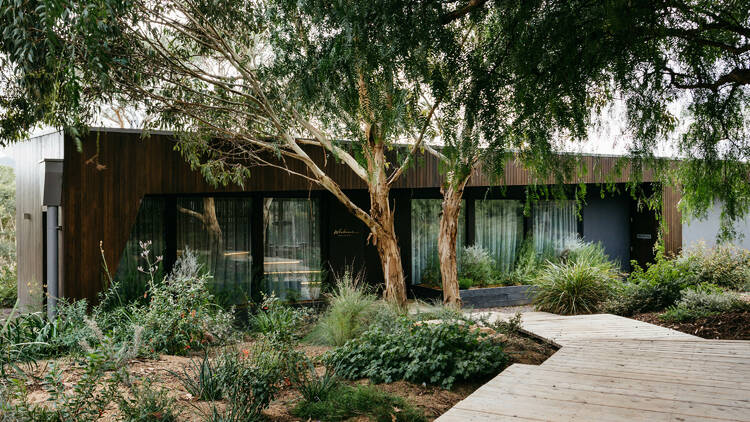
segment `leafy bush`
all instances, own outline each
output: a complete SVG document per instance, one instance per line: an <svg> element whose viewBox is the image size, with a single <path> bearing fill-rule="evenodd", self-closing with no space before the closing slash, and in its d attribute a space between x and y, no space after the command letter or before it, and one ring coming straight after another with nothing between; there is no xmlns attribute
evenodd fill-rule
<svg viewBox="0 0 750 422"><path fill-rule="evenodd" d="M364 332L370 324L378 306L378 300L376 296L368 292L361 275L353 275L352 270L346 270L342 276L337 278L335 289L329 297L329 307L319 320L309 337L310 340L317 343L335 346L340 346Z"/></svg>
<svg viewBox="0 0 750 422"><path fill-rule="evenodd" d="M678 306L690 309L704 309L719 312L724 312L744 308L746 304L739 295L733 292L729 292L715 286L703 284L693 288L689 288L681 292L682 297L676 306Z"/></svg>
<svg viewBox="0 0 750 422"><path fill-rule="evenodd" d="M227 401L227 406L221 412L214 406L208 420L221 421L237 421L256 420L260 417L262 410L268 407L278 391L278 383L286 373L286 368L296 364L288 362L289 357L284 348L280 348L272 341L262 340L254 345L252 349L239 352L227 352L219 358L217 369L222 384L222 395Z"/></svg>
<svg viewBox="0 0 750 422"><path fill-rule="evenodd" d="M310 312L305 308L294 308L281 302L282 301L273 294L269 296L263 295L263 299L260 310L256 314L252 316L250 322L251 328L257 332L270 336L274 336L288 340L299 335L299 330L310 316Z"/></svg>
<svg viewBox="0 0 750 422"><path fill-rule="evenodd" d="M459 262L460 273L459 278L471 279L474 285L482 287L492 283L495 263L489 252L485 249L478 245L468 247L464 248L460 255Z"/></svg>
<svg viewBox="0 0 750 422"><path fill-rule="evenodd" d="M60 300L58 304L58 314L54 320L49 320L41 313L28 313L15 315L15 307L12 314L5 323L0 331L0 374L4 371L5 365L11 362L25 361L58 356L72 351L81 352L80 342L93 338L93 334L85 324L87 304L85 300L79 301L72 304Z"/></svg>
<svg viewBox="0 0 750 422"><path fill-rule="evenodd" d="M750 305L743 301L738 294L721 290L722 289L712 285L705 284L686 289L681 292L681 299L676 305L669 308L660 318L667 321L684 321L713 315L718 313L743 310L750 308Z"/></svg>
<svg viewBox="0 0 750 422"><path fill-rule="evenodd" d="M17 297L17 287L16 266L15 262L10 262L4 266L0 266L0 308L11 307L15 304Z"/></svg>
<svg viewBox="0 0 750 422"><path fill-rule="evenodd" d="M707 283L734 290L739 290L750 284L750 251L733 245L719 245L709 248L702 244L698 244L683 251L679 259L687 265L697 278L698 282Z"/></svg>
<svg viewBox="0 0 750 422"><path fill-rule="evenodd" d="M503 352L501 345L478 330L474 329L471 322L459 321L446 321L436 324L413 321L407 317L401 317L388 323L377 323L372 325L368 331L328 354L324 360L336 369L336 374L348 379L370 378L374 382L391 382L402 379L410 382L436 384L448 389L457 381L497 374L507 364L507 357Z"/></svg>
<svg viewBox="0 0 750 422"><path fill-rule="evenodd" d="M107 374L106 368L109 363L104 355L96 351L85 356L84 372L75 384L71 387L67 387L63 384L62 371L53 363L44 379L49 398L46 404L34 403L29 396L24 379L10 379L11 385L5 384L3 393L4 397L0 397L0 421L45 422L72 421L96 422L119 394L117 388L120 378L120 374Z"/></svg>
<svg viewBox="0 0 750 422"><path fill-rule="evenodd" d="M615 314L627 316L637 313L659 311L675 304L680 300L682 291L687 288L698 284L697 278L691 269L691 264L687 260L667 259L662 250L657 250L655 262L647 265L645 270L636 263L632 261L633 269L627 281L618 287L612 300L605 305L606 310Z"/></svg>
<svg viewBox="0 0 750 422"><path fill-rule="evenodd" d="M16 256L16 245L15 238L16 234L15 219L16 212L15 195L15 177L13 168L6 166L0 166L0 308L7 307L13 307L16 301L17 295L17 282L16 273L17 269Z"/></svg>
<svg viewBox="0 0 750 422"><path fill-rule="evenodd" d="M335 421L346 420L359 416L369 416L373 419L380 422L415 422L427 420L422 412L416 409L401 398L379 391L374 386L359 386L353 387L345 385L339 385L322 400L313 401L304 399L291 411L294 415L305 420L312 420Z"/></svg>
<svg viewBox="0 0 750 422"><path fill-rule="evenodd" d="M146 307L132 306L133 323L144 328L144 339L152 351L156 353L183 354L192 349L199 349L208 344L227 338L231 330L232 320L231 314L224 311L215 303L207 287L207 282L210 276L202 269L195 254L187 248L176 262L172 271L162 282L156 282L152 276L147 294L149 301Z"/></svg>
<svg viewBox="0 0 750 422"><path fill-rule="evenodd" d="M118 405L124 421L129 422L173 422L177 420L176 402L174 398L168 396L166 390L154 388L150 381L143 381L140 386L136 384L131 384L130 391L133 399L120 398Z"/></svg>
<svg viewBox="0 0 750 422"><path fill-rule="evenodd" d="M461 289L469 289L474 286L474 282L472 279L468 278L459 278L458 281L460 290Z"/></svg>
<svg viewBox="0 0 750 422"><path fill-rule="evenodd" d="M231 327L232 317L213 303L213 299L206 289L207 275L201 271L194 254L187 250L176 263L174 271L162 281L157 281L154 276L157 272L154 265L150 264L147 272L151 275L145 303L120 303L115 282L103 293L100 305L95 308L91 318L87 317L87 302L83 300L70 304L60 299L57 317L49 322L41 313L22 314L9 320L0 333L0 370L5 370L6 363L58 356L72 352L88 353L102 346L104 350L113 355L106 358L116 362L131 358L144 352L179 354L228 337Z"/></svg>
<svg viewBox="0 0 750 422"><path fill-rule="evenodd" d="M421 276L420 284L436 287L441 287L441 279L440 264L437 252L438 251L434 251L434 253L428 254L427 261L423 270Z"/></svg>

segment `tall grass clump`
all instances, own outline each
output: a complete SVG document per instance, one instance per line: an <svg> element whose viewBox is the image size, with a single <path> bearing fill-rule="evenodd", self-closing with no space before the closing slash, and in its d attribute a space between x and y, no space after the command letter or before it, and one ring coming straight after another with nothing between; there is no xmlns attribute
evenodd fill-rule
<svg viewBox="0 0 750 422"><path fill-rule="evenodd" d="M341 276L337 277L335 288L329 296L329 307L319 320L309 337L312 342L334 346L340 346L364 332L368 327L377 312L380 305L376 296L366 287L362 273L356 274L348 268Z"/></svg>
<svg viewBox="0 0 750 422"><path fill-rule="evenodd" d="M581 243L568 249L557 263L548 261L539 274L536 280L537 289L534 303L537 310L566 315L595 313L600 310L600 305L609 298L614 285L619 279L616 264L609 260L601 244Z"/></svg>

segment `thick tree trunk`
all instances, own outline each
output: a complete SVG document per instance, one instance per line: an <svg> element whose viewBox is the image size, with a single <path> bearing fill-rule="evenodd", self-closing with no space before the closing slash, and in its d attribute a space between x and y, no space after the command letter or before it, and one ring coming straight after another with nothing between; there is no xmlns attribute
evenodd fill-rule
<svg viewBox="0 0 750 422"><path fill-rule="evenodd" d="M459 288L457 266L457 237L461 202L465 185L468 180L468 175L464 180L460 181L457 186L452 186L440 189L443 195L442 208L442 212L438 237L438 251L439 255L443 295L443 303L449 306L460 307L462 302L460 297Z"/></svg>
<svg viewBox="0 0 750 422"><path fill-rule="evenodd" d="M391 225L391 230L382 231L378 236L375 236L377 249L381 260L385 283L384 298L388 301L397 305L404 310L407 303L406 288L401 260L400 250L397 243L397 239Z"/></svg>
<svg viewBox="0 0 750 422"><path fill-rule="evenodd" d="M384 148L382 144L374 145L371 163L371 173L374 179L369 188L370 198L370 215L374 221L375 225L370 225L371 235L380 257L385 285L384 296L386 300L404 309L407 303L405 279L402 265L401 256L394 225L394 216L389 199L390 186L386 178Z"/></svg>

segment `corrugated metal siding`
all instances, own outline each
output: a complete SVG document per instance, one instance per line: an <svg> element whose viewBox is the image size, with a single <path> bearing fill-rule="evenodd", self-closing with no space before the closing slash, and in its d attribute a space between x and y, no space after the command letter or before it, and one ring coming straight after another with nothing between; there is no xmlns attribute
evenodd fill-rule
<svg viewBox="0 0 750 422"><path fill-rule="evenodd" d="M41 184L44 176L40 162L44 159L58 159L63 158L63 136L59 131L14 144L11 149L15 164L16 186L16 230L18 295L20 306L29 311L36 311L41 310L43 301L44 249L43 245L44 223L42 216L42 199Z"/></svg>

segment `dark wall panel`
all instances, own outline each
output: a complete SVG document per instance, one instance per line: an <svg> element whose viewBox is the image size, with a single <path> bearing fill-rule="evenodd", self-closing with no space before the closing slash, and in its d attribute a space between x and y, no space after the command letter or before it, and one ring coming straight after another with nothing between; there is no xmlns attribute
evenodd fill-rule
<svg viewBox="0 0 750 422"><path fill-rule="evenodd" d="M80 153L72 140L65 140L63 187L64 257L65 296L95 300L104 280L100 244L110 272L114 273L136 217L143 195L160 195L259 192L304 192L321 190L318 186L302 178L274 168L266 167L252 169L252 176L243 187L231 186L217 188L207 184L199 173L191 170L174 147L174 140L166 135L153 135L143 139L139 133L105 131L91 133L82 143ZM349 256L364 257L372 280L383 277L374 273L380 270L374 247L366 244L367 231L362 224L337 207L338 203L332 200L328 211L330 220L325 227L331 237L326 247L332 260L345 263ZM426 156L406 171L393 188L428 188L437 193L442 177L434 157ZM309 148L308 152L344 190L363 190L366 186L354 173L331 157L325 157L320 148ZM618 160L612 157L582 157L589 169L585 176L570 182L601 182ZM497 184L518 187L529 183L530 178L527 172L513 161L509 161L505 175ZM408 233L408 214L397 219L403 250L409 250ZM484 176L475 173L469 186L486 186L490 181ZM336 230L347 228L357 233L347 240L335 236ZM304 174L307 170L298 163L290 162L291 169ZM362 191L361 205L369 209L366 192ZM397 216L403 208L395 191ZM629 175L625 172L612 181L626 180Z"/></svg>
<svg viewBox="0 0 750 422"><path fill-rule="evenodd" d="M600 242L604 247L607 254L613 259L619 260L622 269L627 271L629 267L630 255L630 201L628 197L605 198L588 199L583 209L583 237L585 241Z"/></svg>

